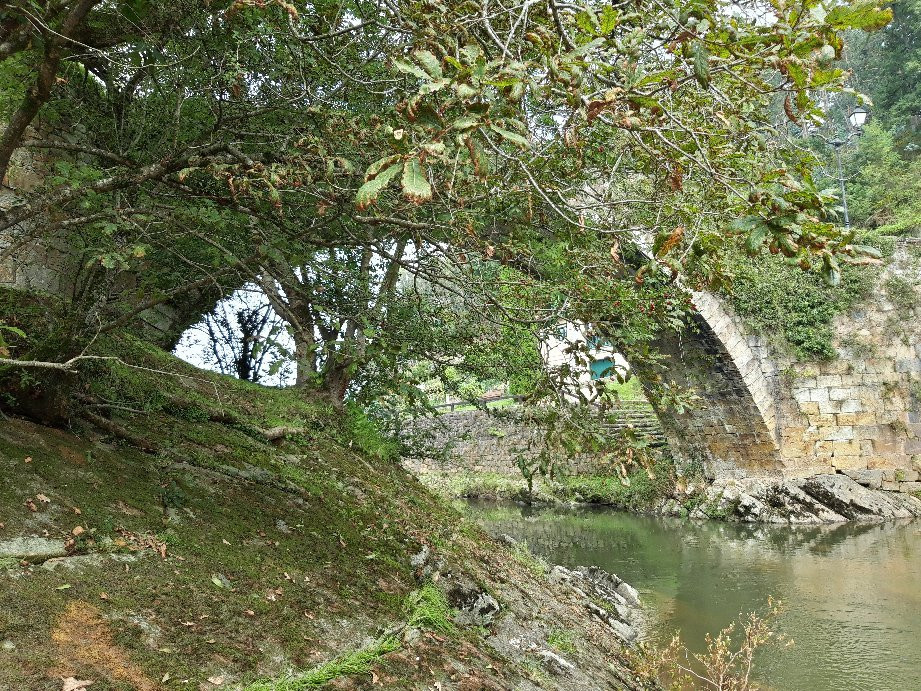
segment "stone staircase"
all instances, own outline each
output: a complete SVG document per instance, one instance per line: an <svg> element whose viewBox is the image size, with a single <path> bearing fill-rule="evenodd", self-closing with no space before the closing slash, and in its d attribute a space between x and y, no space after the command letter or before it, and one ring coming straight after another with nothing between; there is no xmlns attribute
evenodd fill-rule
<svg viewBox="0 0 921 691"><path fill-rule="evenodd" d="M665 446L667 442L661 423L651 405L645 400L621 400L610 410L610 416L615 419L610 423L606 424L602 427L611 434L623 433L632 427L638 438L648 440L650 446L657 447Z"/></svg>

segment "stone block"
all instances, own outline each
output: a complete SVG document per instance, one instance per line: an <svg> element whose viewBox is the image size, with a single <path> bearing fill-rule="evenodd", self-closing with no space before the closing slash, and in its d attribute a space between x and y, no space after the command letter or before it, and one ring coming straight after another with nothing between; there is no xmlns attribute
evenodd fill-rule
<svg viewBox="0 0 921 691"><path fill-rule="evenodd" d="M813 414L819 414L819 407L818 403L811 401L801 402L799 408L801 412L808 415Z"/></svg>
<svg viewBox="0 0 921 691"><path fill-rule="evenodd" d="M839 470L849 470L854 471L858 470L867 471L867 462L866 458L857 454L851 455L839 455L837 451L831 460L833 467Z"/></svg>
<svg viewBox="0 0 921 691"><path fill-rule="evenodd" d="M822 428L825 430L824 439L831 441L849 441L854 439L854 427L850 426L836 426L838 427Z"/></svg>
<svg viewBox="0 0 921 691"><path fill-rule="evenodd" d="M883 471L879 470L851 469L845 469L844 473L860 484L868 487L872 489L880 489L883 481Z"/></svg>
<svg viewBox="0 0 921 691"><path fill-rule="evenodd" d="M821 375L816 378L816 385L820 387L825 387L825 388L842 386L842 376L838 374L834 374L832 375Z"/></svg>
<svg viewBox="0 0 921 691"><path fill-rule="evenodd" d="M876 413L873 411L862 411L864 412L850 413L846 415L853 415L854 422L851 424L860 425L873 425L878 422Z"/></svg>
<svg viewBox="0 0 921 691"><path fill-rule="evenodd" d="M844 456L860 456L860 443L854 440L849 441L832 441L832 450L836 457L836 461L839 455Z"/></svg>
<svg viewBox="0 0 921 691"><path fill-rule="evenodd" d="M876 455L893 455L903 453L904 449L903 441L898 439L873 439L873 450Z"/></svg>
<svg viewBox="0 0 921 691"><path fill-rule="evenodd" d="M829 401L820 401L818 402L820 413L832 415L836 413L842 412L842 401ZM847 411L850 412L857 412L855 411Z"/></svg>
<svg viewBox="0 0 921 691"><path fill-rule="evenodd" d="M852 391L850 388L836 387L828 390L829 399L831 400L844 401L851 398Z"/></svg>
<svg viewBox="0 0 921 691"><path fill-rule="evenodd" d="M829 390L826 388L816 388L809 391L809 400L819 403L828 402L829 400Z"/></svg>
<svg viewBox="0 0 921 691"><path fill-rule="evenodd" d="M808 401L812 401L816 400L812 398L813 390L807 389L798 389L793 391L793 397L798 403L802 404Z"/></svg>
<svg viewBox="0 0 921 691"><path fill-rule="evenodd" d="M883 480L881 489L888 491L900 491L900 486L902 483L891 481L887 481Z"/></svg>
<svg viewBox="0 0 921 691"><path fill-rule="evenodd" d="M921 372L921 359L912 358L910 359L899 359L895 361L895 371L899 373L906 373Z"/></svg>
<svg viewBox="0 0 921 691"><path fill-rule="evenodd" d="M900 492L908 493L912 493L921 492L921 482L913 481L915 482L902 482L898 483Z"/></svg>
<svg viewBox="0 0 921 691"><path fill-rule="evenodd" d="M849 399L845 400L842 400L840 406L840 413L856 413L862 411L863 407L860 401L855 399Z"/></svg>
<svg viewBox="0 0 921 691"><path fill-rule="evenodd" d="M853 365L848 361L844 359L839 359L821 363L821 372L824 374L847 374L851 372Z"/></svg>

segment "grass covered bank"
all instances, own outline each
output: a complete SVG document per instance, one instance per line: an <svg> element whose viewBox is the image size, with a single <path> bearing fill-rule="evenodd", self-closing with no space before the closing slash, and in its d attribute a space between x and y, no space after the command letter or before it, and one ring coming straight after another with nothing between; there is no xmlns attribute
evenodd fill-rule
<svg viewBox="0 0 921 691"><path fill-rule="evenodd" d="M643 468L637 468L630 472L627 485L616 475L559 475L555 478L535 477L531 494L525 477L482 472L427 473L420 476L421 482L446 499L460 498L499 501L515 501L552 504L595 504L638 513L652 512L675 493L677 480L673 463L663 458L653 464L651 477Z"/></svg>
<svg viewBox="0 0 921 691"><path fill-rule="evenodd" d="M78 380L70 425L53 429L12 415L0 418L0 549L6 550L0 570L0 688L59 691L66 678L94 681L91 689L310 689L333 683L337 688L448 689L564 688L640 688L647 683L630 670L622 643L602 621L592 617L571 587L550 582L507 547L491 540L403 470L391 444L380 438L360 414L338 415L319 402L200 371L140 341L123 337L96 344L99 354L117 356L134 367L110 361L93 363ZM575 669L558 676L539 654L553 648L547 637L562 625L573 634L565 656ZM455 620L471 596L486 593L498 603L499 612L477 624Z"/></svg>

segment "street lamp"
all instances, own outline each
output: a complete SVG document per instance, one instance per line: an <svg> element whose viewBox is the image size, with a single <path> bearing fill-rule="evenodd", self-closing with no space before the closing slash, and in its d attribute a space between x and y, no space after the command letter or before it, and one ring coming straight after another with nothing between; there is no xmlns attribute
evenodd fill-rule
<svg viewBox="0 0 921 691"><path fill-rule="evenodd" d="M848 116L848 120L853 129L853 131L847 133L844 139L838 137L828 142L834 149L836 156L844 219L844 224L845 230L850 230L850 223L846 198L845 187L845 183L843 174L840 149L854 137L859 137L862 133L862 129L866 122L869 115L868 110L861 106L856 106Z"/></svg>
<svg viewBox="0 0 921 691"><path fill-rule="evenodd" d="M859 133L867 120L869 114L868 110L861 106L856 106L849 116L850 123Z"/></svg>

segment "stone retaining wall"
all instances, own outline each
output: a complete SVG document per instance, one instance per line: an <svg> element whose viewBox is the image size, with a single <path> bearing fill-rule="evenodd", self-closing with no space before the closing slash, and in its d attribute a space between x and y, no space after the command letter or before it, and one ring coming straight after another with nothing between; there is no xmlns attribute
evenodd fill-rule
<svg viewBox="0 0 921 691"><path fill-rule="evenodd" d="M522 409L503 409L497 414L476 409L442 414L435 418L420 419L408 426L405 432L423 440L428 447L445 451L441 457L406 459L404 464L415 473L452 473L473 472L517 476L522 475L517 462L520 457L535 459L543 452L550 453L556 470L573 474L604 475L617 473L615 462L620 458L609 453L583 454L573 457L548 451L544 437L545 429L531 421L521 419L519 414ZM619 447L615 440L627 426L632 426L635 432L648 438L655 444L665 443L660 426L652 408L644 401L623 404L614 415L618 422L598 427L600 431L611 438L611 452Z"/></svg>

